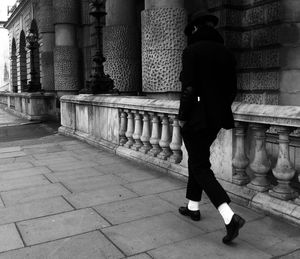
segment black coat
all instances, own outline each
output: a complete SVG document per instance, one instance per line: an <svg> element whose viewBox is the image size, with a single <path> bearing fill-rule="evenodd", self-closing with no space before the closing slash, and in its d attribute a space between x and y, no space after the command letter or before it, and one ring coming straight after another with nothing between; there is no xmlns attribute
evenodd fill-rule
<svg viewBox="0 0 300 259"><path fill-rule="evenodd" d="M196 128L222 128L229 129L234 127L234 122L231 109L231 105L235 98L237 89L236 71L235 67L236 63L234 56L224 45L221 37L215 29L208 27L202 27L189 41L189 46L184 50L182 58L182 71L180 76L180 80L182 84L182 92L180 101L179 120L186 121L186 126Z"/></svg>

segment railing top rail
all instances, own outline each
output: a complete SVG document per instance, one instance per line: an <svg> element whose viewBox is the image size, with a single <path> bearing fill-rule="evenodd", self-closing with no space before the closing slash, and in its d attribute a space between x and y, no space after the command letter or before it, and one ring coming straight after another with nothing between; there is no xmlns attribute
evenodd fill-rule
<svg viewBox="0 0 300 259"><path fill-rule="evenodd" d="M120 108L152 112L174 114L178 114L179 102L178 100L168 100L152 99L147 97L135 96L123 96L101 95L70 95L61 97L61 102L69 102L81 104L86 104L116 108ZM234 118L236 121L240 121L252 123L256 123L280 126L284 126L300 128L300 106L290 106L268 105L250 104L238 102L234 102L232 106L232 110L234 114Z"/></svg>

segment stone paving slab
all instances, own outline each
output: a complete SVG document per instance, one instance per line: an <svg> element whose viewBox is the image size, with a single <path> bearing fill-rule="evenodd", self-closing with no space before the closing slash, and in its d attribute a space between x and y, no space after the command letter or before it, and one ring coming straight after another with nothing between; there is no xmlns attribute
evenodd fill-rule
<svg viewBox="0 0 300 259"><path fill-rule="evenodd" d="M56 152L63 151L62 147L58 145L54 145L56 146L48 146L42 147L44 146L38 147L31 147L29 148L27 147L23 149L24 153L29 154L35 154L48 153L52 153Z"/></svg>
<svg viewBox="0 0 300 259"><path fill-rule="evenodd" d="M163 177L161 178L143 181L138 182L124 185L126 187L140 195L147 195L159 193L181 188L185 187L185 183L182 182L176 179L169 177Z"/></svg>
<svg viewBox="0 0 300 259"><path fill-rule="evenodd" d="M128 257L126 258L131 259L151 259L153 258L148 255L149 254L144 253L142 253L140 254Z"/></svg>
<svg viewBox="0 0 300 259"><path fill-rule="evenodd" d="M38 160L34 158L34 161L31 162L36 166L43 166L54 165L68 163L78 162L78 159L75 158L71 156L67 157L63 157L47 158L46 157L42 159L38 159Z"/></svg>
<svg viewBox="0 0 300 259"><path fill-rule="evenodd" d="M36 175L34 176L22 177L14 179L4 180L0 181L0 192L7 191L15 189L23 188L31 186L46 184L50 183L49 182L44 176L40 175Z"/></svg>
<svg viewBox="0 0 300 259"><path fill-rule="evenodd" d="M105 234L107 236L127 255L132 255L144 252L157 247L196 236L204 232L192 225L187 223L171 213L145 218L143 219L106 228L102 230Z"/></svg>
<svg viewBox="0 0 300 259"><path fill-rule="evenodd" d="M32 201L46 198L58 196L63 195L70 193L67 189L57 182L56 184L47 184L30 187L20 189L11 191L1 192L1 196L6 206L12 206L17 204L21 204Z"/></svg>
<svg viewBox="0 0 300 259"><path fill-rule="evenodd" d="M278 259L299 259L300 257L300 250L296 250L298 251L295 251L287 255L282 256L278 257L275 258Z"/></svg>
<svg viewBox="0 0 300 259"><path fill-rule="evenodd" d="M17 223L19 229L24 241L26 245L32 245L49 241L52 241L57 239L75 235L103 228L111 225L106 221L92 209L88 208L89 209L78 210L45 217L21 222Z"/></svg>
<svg viewBox="0 0 300 259"><path fill-rule="evenodd" d="M17 152L2 153L0 153L0 159L7 158L11 158L25 156L26 154L25 152L21 151L15 151Z"/></svg>
<svg viewBox="0 0 300 259"><path fill-rule="evenodd" d="M17 147L12 147L0 148L0 153L8 153L21 151L21 147L19 146L15 146Z"/></svg>
<svg viewBox="0 0 300 259"><path fill-rule="evenodd" d="M33 154L33 157L38 160L45 160L50 159L48 160L55 159L60 159L71 158L69 157L75 158L72 155L72 153L68 151L60 151L62 152L47 153L37 154Z"/></svg>
<svg viewBox="0 0 300 259"><path fill-rule="evenodd" d="M152 196L147 196L125 200L97 206L95 208L99 213L101 215L105 218L109 220L114 225L132 221L146 217L152 216L172 211L175 211L175 207L168 203L169 202L164 201L157 196L151 195Z"/></svg>
<svg viewBox="0 0 300 259"><path fill-rule="evenodd" d="M53 214L56 214L72 210L74 209L61 197L53 197L55 198L50 198L17 205L1 209L0 210L0 225L10 223L27 220L29 219L46 216Z"/></svg>
<svg viewBox="0 0 300 259"><path fill-rule="evenodd" d="M36 167L32 168L28 168L19 170L17 170L6 172L0 172L0 180L16 179L16 178L32 176L37 175L46 174L52 172L46 167Z"/></svg>
<svg viewBox="0 0 300 259"><path fill-rule="evenodd" d="M96 166L97 166L97 163L93 162L79 161L75 162L69 162L54 164L48 165L49 169L50 169L55 172L70 170L82 169L91 167Z"/></svg>
<svg viewBox="0 0 300 259"><path fill-rule="evenodd" d="M95 206L115 201L123 200L131 198L137 197L137 194L121 186L116 185L112 185L112 186L105 187L100 189L101 190L95 190L86 192L76 193L64 195L65 198L76 208L84 208L92 206Z"/></svg>
<svg viewBox="0 0 300 259"><path fill-rule="evenodd" d="M7 225L1 225L0 228L0 252L6 251L23 247L24 246L22 241L14 224L9 224Z"/></svg>
<svg viewBox="0 0 300 259"><path fill-rule="evenodd" d="M0 165L0 173L3 172L12 171L21 169L32 168L33 166L33 164L29 162L23 162L21 163L4 163L6 164L2 163Z"/></svg>
<svg viewBox="0 0 300 259"><path fill-rule="evenodd" d="M271 258L271 255L259 250L243 241L239 240L234 243L230 246L224 245L221 240L224 234L220 232L216 232L204 235L200 235L194 238L186 240L169 245L158 248L152 251L148 252L153 258L166 259L181 259L185 258L190 259L208 258L215 259L243 259L241 258L250 259L267 259Z"/></svg>
<svg viewBox="0 0 300 259"><path fill-rule="evenodd" d="M0 259L58 259L115 259L124 258L124 255L108 240L99 231L95 231L89 233L75 236L59 240L37 245L0 254Z"/></svg>
<svg viewBox="0 0 300 259"><path fill-rule="evenodd" d="M61 182L71 181L77 179L95 176L102 176L103 174L96 169L94 168L86 168L82 169L74 170L69 170L65 171L52 173L46 174L45 175L52 183Z"/></svg>
<svg viewBox="0 0 300 259"><path fill-rule="evenodd" d="M269 254L276 256L284 254L294 250L299 249L300 245L300 228L293 226L279 220L269 217L265 217L265 218L255 221L247 223L244 227L240 234L240 239L244 240L253 246Z"/></svg>
<svg viewBox="0 0 300 259"><path fill-rule="evenodd" d="M73 192L79 192L88 191L96 189L100 189L100 188L112 185L118 185L127 183L127 181L126 181L121 178L114 175L101 175L103 176L98 176L82 178L77 179L69 181L63 181L63 183L67 188Z"/></svg>

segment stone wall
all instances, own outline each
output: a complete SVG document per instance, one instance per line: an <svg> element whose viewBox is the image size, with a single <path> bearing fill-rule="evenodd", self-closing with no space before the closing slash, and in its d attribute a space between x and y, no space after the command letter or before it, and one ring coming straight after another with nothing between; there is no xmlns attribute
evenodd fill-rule
<svg viewBox="0 0 300 259"><path fill-rule="evenodd" d="M207 0L209 10L220 17L220 29L224 34L226 45L234 50L238 61L238 79L239 95L238 100L250 103L267 104L299 105L300 101L299 88L300 78L298 57L299 39L299 15L300 5L298 1L292 0L259 0L255 1L251 0L238 1L226 0Z"/></svg>

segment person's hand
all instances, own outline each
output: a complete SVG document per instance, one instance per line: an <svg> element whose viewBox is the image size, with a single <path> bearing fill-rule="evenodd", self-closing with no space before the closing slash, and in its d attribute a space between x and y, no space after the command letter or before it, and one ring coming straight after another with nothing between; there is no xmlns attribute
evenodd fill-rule
<svg viewBox="0 0 300 259"><path fill-rule="evenodd" d="M186 121L179 121L179 125L182 129L184 125L185 125Z"/></svg>

